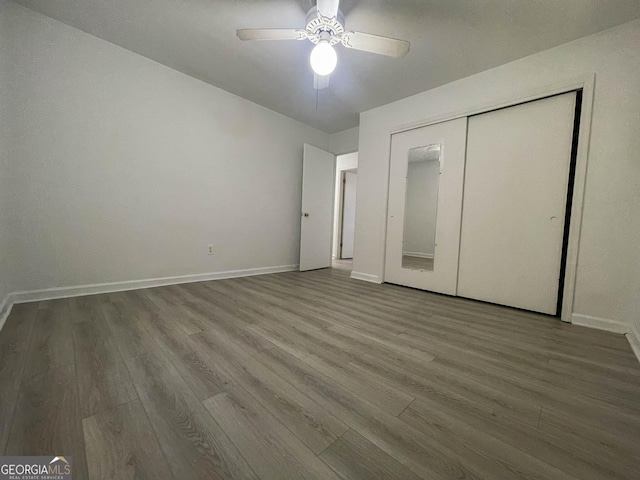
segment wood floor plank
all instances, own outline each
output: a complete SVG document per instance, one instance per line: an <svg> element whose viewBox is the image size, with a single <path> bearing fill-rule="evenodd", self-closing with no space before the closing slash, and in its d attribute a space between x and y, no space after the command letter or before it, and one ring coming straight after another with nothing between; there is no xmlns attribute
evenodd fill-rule
<svg viewBox="0 0 640 480"><path fill-rule="evenodd" d="M129 359L126 362L151 425L168 460L174 476L180 479L257 479L253 471L233 444L210 415L170 363L158 351L151 351Z"/></svg>
<svg viewBox="0 0 640 480"><path fill-rule="evenodd" d="M340 438L325 450L320 457L345 479L354 480L418 480L421 478L397 461L390 455L380 449L353 430L349 430Z"/></svg>
<svg viewBox="0 0 640 480"><path fill-rule="evenodd" d="M141 403L137 400L116 407L82 420L90 480L170 480L176 478L171 474L171 469L154 435Z"/></svg>
<svg viewBox="0 0 640 480"><path fill-rule="evenodd" d="M378 332L372 333L349 326L332 326L329 330L339 333L344 336L357 340L365 339L371 342L368 344L373 345L377 344L381 348L388 352L400 352L404 355L412 357L419 361L422 361L427 363L433 360L437 354L448 351L448 346L425 340L422 344L415 346L407 344L400 339L398 335L390 335Z"/></svg>
<svg viewBox="0 0 640 480"><path fill-rule="evenodd" d="M0 456L4 452L7 443L17 401L21 382L24 365L26 361L26 350L20 350L17 351L8 345L0 345L0 434Z"/></svg>
<svg viewBox="0 0 640 480"><path fill-rule="evenodd" d="M382 328L397 333L405 331L406 325L398 325L385 321L384 316L379 312L369 309L367 315L357 312L359 318L366 316L367 323L357 322L354 318L353 302L350 304L346 302L341 303L336 301L330 297L323 298L315 295L313 289L309 289L308 293L296 293L301 287L292 288L285 286L279 286L273 282L268 283L262 282L257 285L275 297L280 297L280 305L290 305L294 307L297 312L302 310L311 313L314 317L328 320L334 323L342 324L356 322L359 327L367 328L371 326L378 329ZM248 279L251 281L260 282L260 280Z"/></svg>
<svg viewBox="0 0 640 480"><path fill-rule="evenodd" d="M568 376L588 379L605 388L610 384L617 388L637 389L640 388L640 369L631 369L627 372L623 372L611 369L606 366L600 365L592 365L586 366L584 363L573 361L569 359L559 359L549 358L547 367L551 370Z"/></svg>
<svg viewBox="0 0 640 480"><path fill-rule="evenodd" d="M0 455L4 452L7 444L20 388L22 376L28 359L28 350L33 327L38 312L36 303L14 305L9 316L6 321L0 335Z"/></svg>
<svg viewBox="0 0 640 480"><path fill-rule="evenodd" d="M470 380L479 380L495 386L503 391L521 399L534 401L541 407L568 413L578 408L585 416L585 421L594 424L607 424L617 430L640 436L640 416L635 412L629 412L615 405L619 408L612 408L607 402L573 393L569 394L560 384L553 388L542 384L534 385L526 381L515 381L511 378L502 375L500 371L487 365L479 365L479 362L470 363L451 358L438 358L432 362L432 368L443 367L445 371L451 371Z"/></svg>
<svg viewBox="0 0 640 480"><path fill-rule="evenodd" d="M259 477L265 480L298 479L338 480L338 476L296 437L241 387L237 386L227 392L219 394L203 402L213 417L237 446Z"/></svg>
<svg viewBox="0 0 640 480"><path fill-rule="evenodd" d="M254 324L247 327L248 329L259 328L264 329L279 338L285 338L293 342L301 348L335 365L342 366L366 351L351 342L341 341L334 337L325 335L326 329L318 328L299 321L297 316L289 312L276 308L263 310L261 319Z"/></svg>
<svg viewBox="0 0 640 480"><path fill-rule="evenodd" d="M253 312L257 307L261 310L266 306L269 310L280 311L295 315L300 323L304 323L311 327L320 328L325 328L333 324L330 319L316 308L313 307L313 303L308 302L303 306L307 308L300 308L303 304L283 295L274 294L267 286L262 283L253 283L251 277L246 277L239 280L232 285L219 282L207 282L204 284L209 292L213 291L220 295L244 298L251 297L257 300L253 306ZM260 311L257 318L261 318Z"/></svg>
<svg viewBox="0 0 640 480"><path fill-rule="evenodd" d="M449 420L448 424L462 435L466 432L480 431L549 464L580 478L632 478L637 473L625 466L634 457L631 452L622 448L613 450L624 454L613 458L607 448L593 448L587 457L578 450L573 447L583 442L577 442L567 434L553 435L535 426L526 425L518 422L504 422L490 415L480 413L471 408L455 405L437 397L419 398L410 408L423 416L434 414L444 415L457 419L457 423ZM412 414L400 417L413 424L415 421ZM482 449L487 442L476 442ZM639 465L640 459L635 459L635 464Z"/></svg>
<svg viewBox="0 0 640 480"><path fill-rule="evenodd" d="M539 431L556 444L561 445L562 450L573 456L588 462L597 467L618 473L621 478L640 478L640 448L637 434L612 429L610 425L606 424L595 425L587 420L586 415L578 410L569 415L556 412L543 408L540 416Z"/></svg>
<svg viewBox="0 0 640 480"><path fill-rule="evenodd" d="M167 356L169 360L192 390L199 400L203 400L226 390L235 383L235 380L208 355L197 348L182 328L173 322L173 316L167 318L162 313L145 318L142 322Z"/></svg>
<svg viewBox="0 0 640 480"><path fill-rule="evenodd" d="M31 303L29 304L17 304L13 306L10 314L2 328L0 339L0 346L4 346L15 351L28 350L32 331L35 321L37 313L37 303Z"/></svg>
<svg viewBox="0 0 640 480"><path fill-rule="evenodd" d="M631 380L636 384L640 383L640 370L637 366L622 366L609 362L596 361L592 359L587 355L578 357L559 354L554 356L549 355L549 364L562 366L563 370L576 372L580 374L587 371L596 372L602 375L617 379L623 382Z"/></svg>
<svg viewBox="0 0 640 480"><path fill-rule="evenodd" d="M432 438L437 438L439 442L458 452L464 457L471 455L471 451L482 456L490 459L504 470L499 478L511 478L520 477L530 479L551 479L562 478L578 480L586 477L574 476L570 469L563 470L535 457L473 427L464 422L435 410L430 409L427 404L418 399L400 415L401 419ZM590 473L601 473L592 471Z"/></svg>
<svg viewBox="0 0 640 480"><path fill-rule="evenodd" d="M8 442L5 451L5 455L14 456L44 456L53 455L72 456L72 461L74 478L87 478L87 468L74 365L71 364L51 369L44 373L23 378L17 405L13 418Z"/></svg>
<svg viewBox="0 0 640 480"><path fill-rule="evenodd" d="M193 315L185 315L186 310L182 307L187 303L176 298L176 290L171 291L167 286L163 288L140 290L133 292L127 296L127 301L137 301L149 310L157 313L172 319L175 326L188 335L202 331L204 327L201 323L199 318Z"/></svg>
<svg viewBox="0 0 640 480"><path fill-rule="evenodd" d="M31 376L47 372L57 368L73 364L74 360L73 342L69 309L67 304L59 301L57 305L51 308L38 310L33 327L24 374L26 376Z"/></svg>
<svg viewBox="0 0 640 480"><path fill-rule="evenodd" d="M248 328L268 339L280 348L302 361L307 363L315 369L329 377L333 380L386 411L394 415L399 413L413 401L414 397L391 387L384 382L378 382L374 379L367 376L367 372L356 369L347 371L339 365L335 365L305 349L301 347L299 342L287 335L282 331L276 332L255 325Z"/></svg>
<svg viewBox="0 0 640 480"><path fill-rule="evenodd" d="M112 303L101 305L100 310L107 324L110 328L112 334L123 359L127 359L144 353L157 347L157 344L149 333L144 327L140 317L151 316L152 312L147 311L130 303L120 302Z"/></svg>
<svg viewBox="0 0 640 480"><path fill-rule="evenodd" d="M78 383L78 393L82 418L91 416L98 412L110 409L120 404L128 402L137 398L136 392L125 365L108 327L102 318L91 320L75 323L73 329L76 368Z"/></svg>
<svg viewBox="0 0 640 480"><path fill-rule="evenodd" d="M226 305L221 306L221 301L218 295L214 295L206 305L199 302L183 306L187 314L197 316L209 325L204 329L211 328L220 329L230 335L240 338L249 345L255 348L262 349L268 349L273 348L273 344L260 336L246 329L246 321L234 313L232 306Z"/></svg>
<svg viewBox="0 0 640 480"><path fill-rule="evenodd" d="M192 337L199 345L232 375L235 380L299 438L310 449L317 455L349 429L323 406L297 390L294 386L284 380L249 354L246 349L232 338L219 331L210 331L197 334Z"/></svg>
<svg viewBox="0 0 640 480"><path fill-rule="evenodd" d="M375 357L367 354L352 362L353 367L367 371L370 375L380 377L397 388L413 395L418 398L440 398L457 406L471 408L486 415L501 419L506 422L516 422L531 425L536 425L541 407L533 402L524 400L505 393L483 382L470 381L452 372L448 372L441 370L434 370L430 364L417 363L401 356L391 357Z"/></svg>
<svg viewBox="0 0 640 480"><path fill-rule="evenodd" d="M106 295L90 295L84 296L72 297L68 299L69 308L70 312L70 316L72 323L77 323L100 319L101 317L99 309L100 305L109 302L109 297Z"/></svg>
<svg viewBox="0 0 640 480"><path fill-rule="evenodd" d="M439 355L441 359L446 357L453 356L454 360L473 364L484 369L497 372L518 384L526 384L543 389L559 385L570 394L589 397L636 413L640 407L637 400L640 395L640 381L637 385L630 383L617 383L601 376L591 374L579 376L575 375L570 376L549 366L549 362L525 356L514 346L502 347L486 344L480 345L472 341L466 346L464 350L452 351L448 354Z"/></svg>
<svg viewBox="0 0 640 480"><path fill-rule="evenodd" d="M485 459L478 456L463 459L455 452L443 447L404 422L380 409L352 392L286 352L277 349L259 353L257 358L310 397L323 404L341 420L381 449L391 455L418 475L431 479L460 478L496 478L496 470L492 469L486 474Z"/></svg>

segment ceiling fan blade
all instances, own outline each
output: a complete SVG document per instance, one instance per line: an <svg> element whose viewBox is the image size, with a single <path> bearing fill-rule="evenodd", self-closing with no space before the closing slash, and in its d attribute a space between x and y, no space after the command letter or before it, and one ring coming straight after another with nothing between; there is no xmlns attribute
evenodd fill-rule
<svg viewBox="0 0 640 480"><path fill-rule="evenodd" d="M342 44L346 47L364 51L398 58L403 57L409 52L410 44L408 41L401 40L375 35L358 32L345 32L341 37Z"/></svg>
<svg viewBox="0 0 640 480"><path fill-rule="evenodd" d="M317 9L322 16L325 17L332 18L336 17L339 9L339 0L317 0Z"/></svg>
<svg viewBox="0 0 640 480"><path fill-rule="evenodd" d="M307 38L307 31L300 29L238 29L236 32L238 38L243 41L250 40L303 40Z"/></svg>

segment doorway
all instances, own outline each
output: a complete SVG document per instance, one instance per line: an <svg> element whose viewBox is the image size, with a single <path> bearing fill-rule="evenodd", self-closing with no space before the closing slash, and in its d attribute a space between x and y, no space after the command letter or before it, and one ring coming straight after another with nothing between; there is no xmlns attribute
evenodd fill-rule
<svg viewBox="0 0 640 480"><path fill-rule="evenodd" d="M334 267L347 269L351 270L351 266L354 254L354 244L356 201L358 152L337 156L336 163L334 214L332 258Z"/></svg>
<svg viewBox="0 0 640 480"><path fill-rule="evenodd" d="M342 175L342 184L341 203L342 205L339 223L340 229L339 245L337 258L342 260L353 259L355 224L355 208L357 181L357 169L344 171Z"/></svg>
<svg viewBox="0 0 640 480"><path fill-rule="evenodd" d="M353 246L355 227L355 208L358 152L335 156L331 153L305 143L303 155L301 214L300 255L299 271L305 271L333 267L351 271L353 258Z"/></svg>

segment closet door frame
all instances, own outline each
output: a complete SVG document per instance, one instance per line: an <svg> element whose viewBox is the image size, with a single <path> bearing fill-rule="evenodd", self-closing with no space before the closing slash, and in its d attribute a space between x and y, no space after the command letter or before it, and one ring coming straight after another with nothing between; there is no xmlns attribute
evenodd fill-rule
<svg viewBox="0 0 640 480"><path fill-rule="evenodd" d="M578 91L582 91L582 101L580 111L578 137L575 147L575 167L573 189L571 197L570 222L566 243L566 251L564 265L564 283L562 289L562 303L560 311L560 320L571 323L573 309L580 235L581 229L588 158L595 83L595 73L583 74L569 81L538 87L534 89L527 89L514 96L495 100L484 104L471 106L462 110L450 112L400 126L390 131L388 136L406 131L456 119L480 114L557 95ZM385 223L385 239L388 225ZM387 260L383 258L383 269ZM388 196L386 209L388 213Z"/></svg>

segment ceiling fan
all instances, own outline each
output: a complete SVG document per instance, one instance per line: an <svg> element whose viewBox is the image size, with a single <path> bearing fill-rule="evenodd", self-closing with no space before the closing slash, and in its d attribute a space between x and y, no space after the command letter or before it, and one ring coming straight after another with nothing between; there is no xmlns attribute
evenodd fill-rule
<svg viewBox="0 0 640 480"><path fill-rule="evenodd" d="M337 55L333 46L339 43L348 48L399 58L405 56L410 50L410 42L392 38L364 33L344 30L344 17L339 8L339 0L317 0L317 4L310 9L306 18L306 25L304 29L238 29L236 33L239 39L244 40L309 40L315 45L310 56L310 64L316 75L315 84L316 88L323 88L328 86L328 77L334 70L337 64Z"/></svg>

